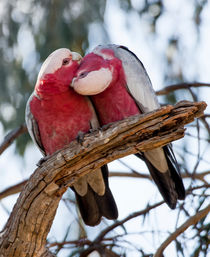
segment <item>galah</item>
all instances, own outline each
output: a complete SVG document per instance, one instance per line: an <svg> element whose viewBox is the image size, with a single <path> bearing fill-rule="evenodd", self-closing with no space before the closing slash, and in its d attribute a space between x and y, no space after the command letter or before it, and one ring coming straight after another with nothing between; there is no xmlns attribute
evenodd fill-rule
<svg viewBox="0 0 210 257"><path fill-rule="evenodd" d="M97 117L93 107L89 99L76 93L69 86L81 60L81 56L77 53L71 51L65 48L61 48L53 52L45 61L41 67L34 90L27 103L26 110L26 122L29 133L34 142L38 147L44 156L49 156L69 143L77 137L79 133L86 133L92 128L97 128L99 125ZM71 188L75 193L82 218L87 225L93 226L98 224L103 216L109 219L117 219L118 213L116 205L108 184L108 170L106 165L101 168L90 173L78 179Z"/></svg>
<svg viewBox="0 0 210 257"><path fill-rule="evenodd" d="M160 107L148 75L143 65L136 55L123 46L113 45L103 45L97 47L90 53L84 57L77 71L76 76L73 80L71 85L78 94L91 96L91 100L97 113L101 125L103 125L120 120L130 116L155 110ZM170 144L166 146L157 148L142 153L138 153L137 156L145 161L150 173L165 201L173 210L176 207L177 199L185 199L185 191L178 165Z"/></svg>

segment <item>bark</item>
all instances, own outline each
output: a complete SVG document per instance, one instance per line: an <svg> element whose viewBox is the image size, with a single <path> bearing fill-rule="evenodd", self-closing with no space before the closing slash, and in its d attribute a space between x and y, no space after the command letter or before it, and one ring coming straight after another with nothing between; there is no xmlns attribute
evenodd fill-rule
<svg viewBox="0 0 210 257"><path fill-rule="evenodd" d="M184 125L193 121L194 117L201 117L206 106L204 102L193 103L184 101L179 103L174 107L169 105L150 113L130 117L126 119L109 125L85 135L82 142L75 141L71 142L68 146L54 154L46 160L45 159L32 175L24 187L16 203L5 227L1 234L0 243L0 257L14 256L16 257L41 256L53 256L46 247L46 239L54 218L60 199L69 186L73 184L77 179L107 163L127 155L165 145L184 136Z"/></svg>

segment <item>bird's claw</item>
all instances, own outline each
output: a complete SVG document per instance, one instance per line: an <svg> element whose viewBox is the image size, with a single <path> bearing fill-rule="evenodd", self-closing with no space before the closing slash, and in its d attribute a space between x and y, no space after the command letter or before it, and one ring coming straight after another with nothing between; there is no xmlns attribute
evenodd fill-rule
<svg viewBox="0 0 210 257"><path fill-rule="evenodd" d="M91 133L95 132L96 131L100 130L100 128L92 128L88 131Z"/></svg>
<svg viewBox="0 0 210 257"><path fill-rule="evenodd" d="M46 157L41 158L37 164L35 164L39 167L46 161L48 160L49 156L44 156Z"/></svg>
<svg viewBox="0 0 210 257"><path fill-rule="evenodd" d="M84 140L84 137L85 133L84 133L80 131L79 130L76 140L77 138L78 143L82 144Z"/></svg>

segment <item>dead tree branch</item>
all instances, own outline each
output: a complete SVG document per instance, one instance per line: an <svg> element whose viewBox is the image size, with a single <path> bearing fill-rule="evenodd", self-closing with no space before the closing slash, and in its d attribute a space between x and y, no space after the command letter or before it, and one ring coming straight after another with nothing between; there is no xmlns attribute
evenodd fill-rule
<svg viewBox="0 0 210 257"><path fill-rule="evenodd" d="M0 256L26 257L53 256L46 247L46 238L52 224L60 199L69 186L73 184L77 179L107 163L127 155L136 153L139 151L145 151L165 145L184 136L184 125L193 121L195 117L201 117L206 106L205 102L192 103L184 101L179 103L174 107L170 105L149 113L141 115L137 115L115 123L110 124L101 129L85 135L84 140L81 144L76 141L71 142L68 146L54 154L37 168L26 184L16 203L0 238Z"/></svg>

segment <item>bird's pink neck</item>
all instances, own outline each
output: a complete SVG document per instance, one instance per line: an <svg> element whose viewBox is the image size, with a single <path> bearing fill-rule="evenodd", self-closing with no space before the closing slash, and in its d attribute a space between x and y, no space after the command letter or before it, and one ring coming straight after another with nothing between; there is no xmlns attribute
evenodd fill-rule
<svg viewBox="0 0 210 257"><path fill-rule="evenodd" d="M35 87L35 89L36 95L42 99L49 99L56 95L58 95L68 91L69 89L69 85L62 84L61 82L57 81L55 77L53 75L49 74L48 76L43 79L39 81L38 82Z"/></svg>
<svg viewBox="0 0 210 257"><path fill-rule="evenodd" d="M101 93L94 96L92 96L93 102L98 113L101 124L102 125L103 125L116 121L121 120L133 115L141 113L140 112L140 111L134 100L129 93L126 87L126 84L125 75L123 71L121 64L120 66L114 68L113 80L112 82L106 90Z"/></svg>

